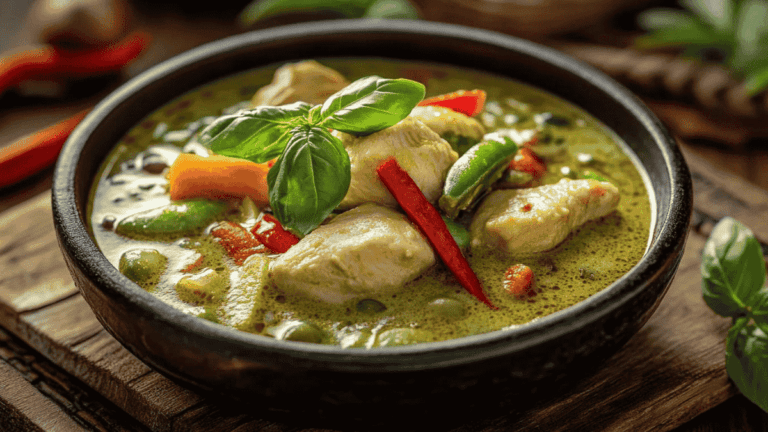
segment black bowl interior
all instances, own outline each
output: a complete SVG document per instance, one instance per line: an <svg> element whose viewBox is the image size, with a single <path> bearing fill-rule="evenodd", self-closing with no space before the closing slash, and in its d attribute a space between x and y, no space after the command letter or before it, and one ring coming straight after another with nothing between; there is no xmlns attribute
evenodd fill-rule
<svg viewBox="0 0 768 432"><path fill-rule="evenodd" d="M432 371L531 353L548 344L557 344L579 332L587 341L576 339L604 357L638 330L658 304L678 264L688 228L692 199L689 174L679 150L660 122L632 94L601 73L551 49L497 33L444 24L402 21L347 20L298 25L240 35L200 47L170 60L132 80L100 103L69 138L56 168L53 193L54 218L60 243L78 285L106 328L138 356L167 374L207 389L253 385L247 376L260 368L279 371L289 365L293 370L367 374ZM235 331L178 312L136 287L107 261L92 241L84 222L89 189L101 163L113 145L147 114L181 94L220 77L264 65L311 58L334 57L376 57L437 62L475 68L514 78L551 92L583 108L602 121L627 143L645 168L652 185L656 216L651 230L653 239L643 261L609 288L568 309L514 329L443 342L351 352L336 347L277 341ZM542 374L542 359L532 356L515 374L530 374L532 378ZM222 372L218 375L199 373L199 364L216 365ZM180 352L197 359L198 366L170 358ZM560 352L562 363L579 356L579 347L576 354Z"/></svg>

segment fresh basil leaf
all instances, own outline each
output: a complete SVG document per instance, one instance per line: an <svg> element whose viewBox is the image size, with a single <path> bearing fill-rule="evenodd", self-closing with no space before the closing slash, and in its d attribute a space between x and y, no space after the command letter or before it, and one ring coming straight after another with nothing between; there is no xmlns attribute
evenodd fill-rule
<svg viewBox="0 0 768 432"><path fill-rule="evenodd" d="M395 19L419 19L419 14L415 7L407 0L377 0L364 12L363 17L370 18Z"/></svg>
<svg viewBox="0 0 768 432"><path fill-rule="evenodd" d="M755 51L759 41L768 31L768 4L763 0L745 0L740 7L737 16L735 30L735 37L738 44L738 49L742 51Z"/></svg>
<svg viewBox="0 0 768 432"><path fill-rule="evenodd" d="M663 8L658 8L642 12L637 16L638 23L641 27L648 31L660 30L672 27L683 26L690 26L696 19L688 13L679 10Z"/></svg>
<svg viewBox="0 0 768 432"><path fill-rule="evenodd" d="M673 26L660 29L646 35L639 37L634 41L637 47L645 49L649 48L672 47L691 44L701 46L718 46L729 45L731 41L722 35L705 26L693 18L691 21Z"/></svg>
<svg viewBox="0 0 768 432"><path fill-rule="evenodd" d="M405 79L386 79L376 76L370 76L356 81L328 98L321 108L318 126L326 127L353 134L366 134L375 132L394 125L409 115L412 109L424 98L425 88L423 84Z"/></svg>
<svg viewBox="0 0 768 432"><path fill-rule="evenodd" d="M707 22L720 31L727 32L732 30L734 11L734 2L730 0L681 0L679 3L694 13L704 21Z"/></svg>
<svg viewBox="0 0 768 432"><path fill-rule="evenodd" d="M749 319L745 317L737 320L728 333L726 351L726 368L729 376L744 395L762 409L768 412L768 335L758 327L749 324Z"/></svg>
<svg viewBox="0 0 768 432"><path fill-rule="evenodd" d="M338 205L347 193L351 178L349 157L340 140L323 128L306 126L294 129L283 153L269 172L267 178L269 189L270 205L276 217L286 229L302 237L317 227Z"/></svg>
<svg viewBox="0 0 768 432"><path fill-rule="evenodd" d="M375 0L256 0L249 4L239 16L239 20L246 25L250 25L260 20L287 13L301 13L325 11L333 12L341 15L347 18L357 18L362 17L368 8L373 4Z"/></svg>
<svg viewBox="0 0 768 432"><path fill-rule="evenodd" d="M748 301L751 315L756 321L759 320L768 323L768 287L763 287L752 295Z"/></svg>
<svg viewBox="0 0 768 432"><path fill-rule="evenodd" d="M724 217L714 228L705 245L702 258L701 270L703 281L702 287L704 300L711 309L720 315L730 317L737 317L745 314L750 298L764 286L766 275L765 264L759 244L750 230L741 223L730 217Z"/></svg>
<svg viewBox="0 0 768 432"><path fill-rule="evenodd" d="M256 162L264 162L275 158L280 155L289 139L291 130L305 122L304 116L309 112L311 106L304 102L298 102L291 104L277 107L271 106L261 106L251 110L238 112L237 114L220 117L202 131L199 138L199 142L218 154L246 159Z"/></svg>
<svg viewBox="0 0 768 432"><path fill-rule="evenodd" d="M744 85L747 92L750 96L754 96L764 90L768 85L768 65L762 68L749 73L747 75L745 78Z"/></svg>

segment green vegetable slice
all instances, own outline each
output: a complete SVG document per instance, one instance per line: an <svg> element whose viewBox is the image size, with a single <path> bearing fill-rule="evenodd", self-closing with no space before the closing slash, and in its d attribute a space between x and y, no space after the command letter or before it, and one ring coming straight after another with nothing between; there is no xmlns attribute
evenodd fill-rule
<svg viewBox="0 0 768 432"><path fill-rule="evenodd" d="M133 239L156 239L173 240L185 236L199 234L208 225L217 219L227 208L227 203L223 202L198 199L175 202L169 205L141 212L127 217L120 221L115 229L116 233Z"/></svg>
<svg viewBox="0 0 768 432"><path fill-rule="evenodd" d="M461 210L468 208L476 198L502 176L518 150L517 144L508 136L497 135L491 136L486 134L486 140L472 147L458 159L450 169L447 175L443 193L438 202L440 208L451 218L455 218Z"/></svg>

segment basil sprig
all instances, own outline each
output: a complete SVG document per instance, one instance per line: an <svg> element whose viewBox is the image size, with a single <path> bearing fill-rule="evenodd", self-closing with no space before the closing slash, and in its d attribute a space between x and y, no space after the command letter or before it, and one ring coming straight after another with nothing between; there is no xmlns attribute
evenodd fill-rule
<svg viewBox="0 0 768 432"><path fill-rule="evenodd" d="M359 135L369 134L392 126L405 118L424 96L426 88L420 83L405 79L386 79L373 75L356 81L329 97L324 104L313 106L303 102L280 106L263 106L220 117L202 131L198 140L217 154L245 159L261 163L278 158L268 175L270 206L284 228L300 236L306 235L319 225L338 205L347 193L351 178L349 157L340 140L329 133L328 129Z"/></svg>
<svg viewBox="0 0 768 432"><path fill-rule="evenodd" d="M744 395L764 410L768 412L768 287L765 287L766 269L760 245L750 230L735 219L726 216L716 225L706 243L703 252L701 268L703 283L703 297L708 306L719 315L733 318L733 323L728 335L726 345L726 368L730 377Z"/></svg>

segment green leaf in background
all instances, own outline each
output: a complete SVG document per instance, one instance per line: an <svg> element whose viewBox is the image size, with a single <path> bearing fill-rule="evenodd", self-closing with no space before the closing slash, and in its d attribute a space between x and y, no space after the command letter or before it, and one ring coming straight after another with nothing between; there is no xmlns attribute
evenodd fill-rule
<svg viewBox="0 0 768 432"><path fill-rule="evenodd" d="M746 76L744 85L749 95L754 95L760 92L768 86L768 66L750 73Z"/></svg>
<svg viewBox="0 0 768 432"><path fill-rule="evenodd" d="M319 121L316 125L354 134L366 134L375 132L391 126L408 116L413 108L424 98L425 88L423 84L405 79L385 79L375 76L370 76L356 81L328 98L321 108L318 120L313 117L313 121Z"/></svg>
<svg viewBox="0 0 768 432"><path fill-rule="evenodd" d="M297 102L292 104L277 107L269 106L263 106L247 111L242 111L236 114L220 117L202 131L199 138L200 143L205 145L218 154L246 159L259 163L268 161L280 155L289 139L291 130L300 125L306 123L305 117L311 106L303 102Z"/></svg>
<svg viewBox="0 0 768 432"><path fill-rule="evenodd" d="M351 177L349 157L340 140L332 135L324 128L303 126L295 129L291 132L291 137L283 153L269 172L267 178L269 189L270 204L275 216L286 229L302 237L316 228L338 205L344 197L349 187Z"/></svg>
<svg viewBox="0 0 768 432"><path fill-rule="evenodd" d="M764 287L756 292L750 297L749 301L750 315L756 320L768 324L768 287Z"/></svg>
<svg viewBox="0 0 768 432"><path fill-rule="evenodd" d="M732 0L681 0L680 4L693 12L699 17L710 24L716 29L723 32L727 32L731 30L732 26L735 6Z"/></svg>
<svg viewBox="0 0 768 432"><path fill-rule="evenodd" d="M761 249L751 230L732 218L725 216L714 228L705 245L702 258L701 270L703 281L702 287L704 300L711 309L720 315L728 317L737 317L746 315L750 298L764 286L766 275L766 271Z"/></svg>
<svg viewBox="0 0 768 432"><path fill-rule="evenodd" d="M370 18L395 19L419 19L419 14L415 7L407 0L375 0L361 17Z"/></svg>
<svg viewBox="0 0 768 432"><path fill-rule="evenodd" d="M635 42L636 46L643 49L653 48L683 46L684 45L711 46L718 46L730 43L727 39L703 25L698 21L691 17L684 19L681 15L677 22L664 27L659 27L653 32L637 38ZM648 21L659 20L658 16Z"/></svg>
<svg viewBox="0 0 768 432"><path fill-rule="evenodd" d="M744 317L737 320L728 332L726 351L726 368L729 376L744 395L762 409L768 412L768 336L760 327L750 324L748 318Z"/></svg>

